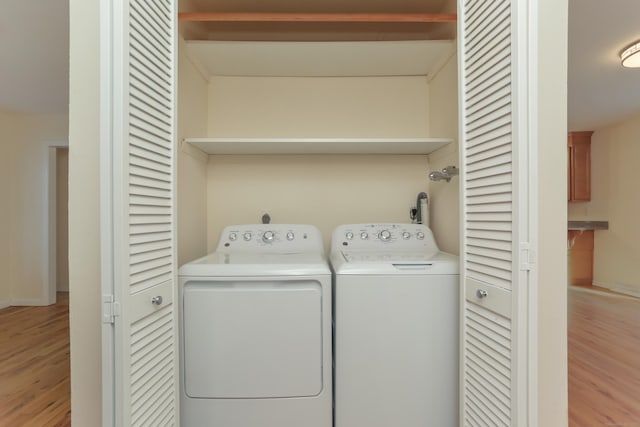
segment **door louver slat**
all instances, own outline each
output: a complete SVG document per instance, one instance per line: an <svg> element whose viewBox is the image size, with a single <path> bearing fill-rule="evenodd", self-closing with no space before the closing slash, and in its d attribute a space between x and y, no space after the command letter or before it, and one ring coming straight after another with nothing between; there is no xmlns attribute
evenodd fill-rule
<svg viewBox="0 0 640 427"><path fill-rule="evenodd" d="M483 94L480 94L472 99L468 99L468 103L467 114L469 115L474 114L490 105L493 105L503 99L509 97L509 87L497 87Z"/></svg>
<svg viewBox="0 0 640 427"><path fill-rule="evenodd" d="M467 246L474 249L475 252L480 252L483 248L487 248L491 250L499 250L507 252L510 252L512 248L511 242L503 241L480 239L469 237Z"/></svg>
<svg viewBox="0 0 640 427"><path fill-rule="evenodd" d="M173 224L159 219L165 215L156 215L156 222L132 224L130 226L130 243L132 248L136 245L143 243L152 242L162 240L166 240L171 237L172 225Z"/></svg>
<svg viewBox="0 0 640 427"><path fill-rule="evenodd" d="M497 16L492 23L498 24L492 28L491 32L483 33L481 37L471 40L469 59L475 62L469 63L468 71L473 74L473 70L488 64L496 63L499 57L504 57L506 53L504 49L509 47L509 15ZM494 55L493 57L487 55Z"/></svg>
<svg viewBox="0 0 640 427"><path fill-rule="evenodd" d="M492 310L499 307L506 313L511 311L498 306L499 299L484 307L479 300L469 299L482 284L510 294L513 284L513 229L514 196L513 191L513 129L511 0L497 0L492 2L460 0L460 13L462 17L460 38L462 63L460 67L463 97L461 113L462 128L461 157L463 164L461 180L463 196L463 271L465 294L463 320L463 352L462 356L463 378L463 401L461 418L466 426L510 426L512 414L512 335L510 319Z"/></svg>
<svg viewBox="0 0 640 427"><path fill-rule="evenodd" d="M465 22L465 27L469 29L475 29L470 31L465 31L469 38L478 34L477 28L481 25L485 25L487 19L500 7L504 5L498 2L489 2L481 0L479 1L470 1L465 4L468 18Z"/></svg>
<svg viewBox="0 0 640 427"><path fill-rule="evenodd" d="M493 144L484 146L482 150L475 153L468 152L468 164L474 164L479 161L492 158L506 154L511 155L511 148L507 140L503 144L493 142Z"/></svg>
<svg viewBox="0 0 640 427"><path fill-rule="evenodd" d="M162 402L170 402L174 397L172 392L173 372L174 349L171 337L173 333L171 319L173 315L170 308L165 308L148 317L156 317L156 319L143 319L132 325L131 362L131 377L132 425L149 425L144 422L157 409ZM157 340L163 336L167 338L162 341L162 346L158 347ZM161 396L151 394L151 389L160 392ZM164 389L157 387L158 382L165 383Z"/></svg>
<svg viewBox="0 0 640 427"><path fill-rule="evenodd" d="M510 174L499 174L495 175L491 175L480 178L476 178L474 181L465 182L469 189L485 188L493 186L503 185L507 185L511 183L512 178Z"/></svg>
<svg viewBox="0 0 640 427"><path fill-rule="evenodd" d="M509 426L510 421L511 388L510 383L511 325L509 319L481 307L475 305L468 309L466 315L469 327L465 339L475 351L466 353L465 366L476 367L467 372L465 384L465 392L472 396L471 402L476 403L482 402L482 413L495 424Z"/></svg>
<svg viewBox="0 0 640 427"><path fill-rule="evenodd" d="M471 83L469 85L467 90L465 91L467 96L471 99L484 98L494 91L497 85L500 85L505 83L504 79L510 77L510 64L506 61L502 61L494 64L486 74L480 76Z"/></svg>
<svg viewBox="0 0 640 427"><path fill-rule="evenodd" d="M165 140L172 136L166 132L167 124L159 121L154 117L138 110L132 109L131 121L130 122L131 126L144 130L146 134Z"/></svg>
<svg viewBox="0 0 640 427"><path fill-rule="evenodd" d="M472 146L470 145L467 152L470 157L476 155L484 150L488 150L495 147L507 145L509 150L511 149L510 145L511 139L508 128L506 126L490 130L481 135L477 135Z"/></svg>
<svg viewBox="0 0 640 427"><path fill-rule="evenodd" d="M133 175L155 179L163 180L170 183L172 181L166 177L166 168L170 166L171 158L167 159L166 154L159 150L151 149L149 142L137 140L133 134L130 154L130 164L135 167Z"/></svg>
<svg viewBox="0 0 640 427"><path fill-rule="evenodd" d="M171 118L171 110L166 108L166 100L155 98L157 97L155 93L147 93L146 90L145 84L137 84L141 87L131 86L130 89L130 101L131 105L142 110L151 110L149 111L159 115L158 118ZM140 79L144 79L145 77L141 75L136 78Z"/></svg>
<svg viewBox="0 0 640 427"><path fill-rule="evenodd" d="M130 75L136 79L134 86L136 88L147 93L147 97L152 99L161 105L170 95L170 94L166 89L167 82L156 73L156 66L146 61L143 59L133 60L131 64Z"/></svg>
<svg viewBox="0 0 640 427"><path fill-rule="evenodd" d="M159 28L152 22L145 18L150 15L142 15L133 8L131 10L131 19L138 24L150 24L149 27L154 31L147 31L135 32L131 34L130 44L136 51L140 52L142 57L149 60L160 63L160 67L157 67L157 73L158 77L166 79L170 83L171 77L166 70L171 61L170 52L160 46L165 42L166 37L159 37L160 33Z"/></svg>
<svg viewBox="0 0 640 427"><path fill-rule="evenodd" d="M469 197L475 197L477 196L488 195L506 193L511 193L512 189L511 183L503 183L499 184L490 186L484 186L470 187L467 193ZM492 219L488 218L487 221ZM502 218L498 220L503 220Z"/></svg>
<svg viewBox="0 0 640 427"><path fill-rule="evenodd" d="M506 203L511 201L511 194L507 192L500 193L487 193L475 196L470 196L466 203L467 206L488 204L495 203ZM503 225L504 229L506 229L507 225ZM495 220L491 222L496 222Z"/></svg>
<svg viewBox="0 0 640 427"><path fill-rule="evenodd" d="M156 171L143 167L141 167L132 162L130 165L130 176L134 176L169 183L173 182L171 176L165 173Z"/></svg>
<svg viewBox="0 0 640 427"><path fill-rule="evenodd" d="M175 265L174 218L175 205L174 182L174 163L175 71L174 66L175 48L174 37L175 31L174 0L128 0L128 30L127 143L128 181L126 187L127 191L129 292L140 311L139 317L132 320L130 327L130 369L129 374L130 426L145 426L178 425L177 415L176 334L176 313L172 298ZM151 298L156 295L165 295L162 305L151 305Z"/></svg>

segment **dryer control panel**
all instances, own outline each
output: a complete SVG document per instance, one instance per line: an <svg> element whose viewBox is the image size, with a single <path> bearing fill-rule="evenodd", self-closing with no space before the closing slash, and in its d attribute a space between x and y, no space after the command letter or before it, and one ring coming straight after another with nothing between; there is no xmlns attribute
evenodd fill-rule
<svg viewBox="0 0 640 427"><path fill-rule="evenodd" d="M374 223L372 224L354 224L342 225L335 229L332 236L332 252L348 250L353 251L371 251L384 252L395 251L409 252L413 251L424 252L438 252L438 248L431 231L427 226L419 224Z"/></svg>
<svg viewBox="0 0 640 427"><path fill-rule="evenodd" d="M295 224L246 224L228 226L222 232L216 251L231 253L236 252L269 253L297 253L324 252L321 233L315 226Z"/></svg>

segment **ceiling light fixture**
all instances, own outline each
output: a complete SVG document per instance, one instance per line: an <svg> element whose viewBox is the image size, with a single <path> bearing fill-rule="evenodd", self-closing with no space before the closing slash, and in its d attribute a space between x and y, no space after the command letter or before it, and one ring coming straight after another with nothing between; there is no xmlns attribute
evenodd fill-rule
<svg viewBox="0 0 640 427"><path fill-rule="evenodd" d="M633 44L624 50L621 54L621 62L624 67L633 68L640 68L640 41L638 41Z"/></svg>

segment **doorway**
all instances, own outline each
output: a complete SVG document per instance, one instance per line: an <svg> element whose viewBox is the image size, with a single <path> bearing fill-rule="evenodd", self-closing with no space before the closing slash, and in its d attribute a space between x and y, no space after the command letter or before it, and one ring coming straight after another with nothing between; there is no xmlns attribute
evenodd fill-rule
<svg viewBox="0 0 640 427"><path fill-rule="evenodd" d="M43 290L42 297L43 305L55 304L57 292L69 292L68 247L68 177L69 151L67 143L48 143L47 148L47 154L45 179L46 179L44 194L45 199L43 217L45 233L43 238L45 242L43 255L44 269L47 273L43 282Z"/></svg>
<svg viewBox="0 0 640 427"><path fill-rule="evenodd" d="M69 150L65 147L55 148L56 152L56 209L56 276L56 292L69 292L68 243L68 168Z"/></svg>

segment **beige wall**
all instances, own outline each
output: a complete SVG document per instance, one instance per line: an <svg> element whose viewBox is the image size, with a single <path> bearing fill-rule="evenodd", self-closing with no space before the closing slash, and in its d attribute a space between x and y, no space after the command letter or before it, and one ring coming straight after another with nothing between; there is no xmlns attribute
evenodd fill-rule
<svg viewBox="0 0 640 427"><path fill-rule="evenodd" d="M58 291L68 291L68 211L68 149L64 148L56 149L56 277L56 286Z"/></svg>
<svg viewBox="0 0 640 427"><path fill-rule="evenodd" d="M609 222L609 230L595 231L594 264L594 283L601 286L640 296L640 278L637 267L640 260L640 228L637 220L640 209L640 195L638 188L640 173L637 165L640 158L640 145L637 140L640 133L640 114L624 122L597 130L592 136L591 153L591 201L584 203L569 203L569 219L574 220L603 220Z"/></svg>
<svg viewBox="0 0 640 427"><path fill-rule="evenodd" d="M49 206L45 203L48 192L47 184L48 180L49 143L64 143L67 139L67 127L68 117L64 115L34 115L3 112L0 115L0 129L2 141L0 147L4 163L0 193L5 201L0 217L2 240L2 263L6 263L6 284L0 288L0 302L8 300L11 305L46 305L48 301L44 291L48 270L48 248L46 244L46 222Z"/></svg>
<svg viewBox="0 0 640 427"><path fill-rule="evenodd" d="M4 272L5 280L0 280L0 307L10 306L12 281L10 279L13 275L14 268L12 239L13 229L13 204L15 189L14 183L15 177L15 154L16 142L24 139L20 115L0 111L0 200L3 200L0 204L0 271Z"/></svg>
<svg viewBox="0 0 640 427"><path fill-rule="evenodd" d="M425 77L383 77L321 78L307 77L303 78L269 77L212 77L209 87L209 137L418 137L429 136L428 109L428 84Z"/></svg>
<svg viewBox="0 0 640 427"><path fill-rule="evenodd" d="M208 223L209 249L213 250L223 227L232 224L259 223L263 213L269 212L273 223L300 223L317 225L322 232L327 251L332 231L338 224L372 222L409 222L409 208L415 204L417 194L426 189L427 156L352 155L278 156L235 156L210 156L208 172Z"/></svg>
<svg viewBox="0 0 640 427"><path fill-rule="evenodd" d="M431 129L432 135L454 138L454 142L428 155L430 171L438 171L447 166L453 165L459 167L458 132L457 58L454 52L430 83L430 91L429 106ZM431 217L430 225L441 250L455 254L459 254L460 237L460 216L459 212L460 182L458 177L454 177L449 183L445 181L429 182L429 193L431 201L430 213Z"/></svg>
<svg viewBox="0 0 640 427"><path fill-rule="evenodd" d="M206 154L191 146L186 145L177 152L178 160L177 204L178 214L178 266L189 261L206 254L207 250L207 236L205 232L207 225L206 209L207 209L206 195L207 175L207 158ZM208 96L207 87L208 82L198 71L185 55L184 41L180 38L178 61L178 142L187 137L201 137L206 135L207 129Z"/></svg>
<svg viewBox="0 0 640 427"><path fill-rule="evenodd" d="M532 206L531 216L538 223L537 277L537 288L532 289L528 294L538 302L537 325L533 325L533 331L537 330L538 350L537 358L538 412L538 426L568 426L567 340L566 245L566 187L567 177L566 122L567 102L566 98L567 78L567 0L540 0L537 5L539 17L537 29L537 64L538 79L535 83L538 102L536 114L539 123L533 131L537 138L538 152L538 169L530 175L537 180L538 206Z"/></svg>
<svg viewBox="0 0 640 427"><path fill-rule="evenodd" d="M48 180L47 167L49 160L48 142L66 142L68 138L68 115L28 115L24 117L25 133L25 142L16 146L16 187L14 211L14 226L15 274L13 278L12 303L18 305L45 304L50 302L43 300L43 285L48 276L48 248L45 244L46 219L49 206L44 202L48 189L46 184ZM50 262L55 263L53 258Z"/></svg>
<svg viewBox="0 0 640 427"><path fill-rule="evenodd" d="M213 250L223 226L241 223L259 223L263 213L268 212L274 223L306 223L318 226L323 234L327 251L333 228L340 224L366 222L409 222L409 208L414 205L419 192L428 190L428 161L425 155L368 155L210 156L208 171L208 228L209 250ZM429 137L429 86L426 77L279 78L235 77L212 77L209 89L209 136L251 137Z"/></svg>
<svg viewBox="0 0 640 427"><path fill-rule="evenodd" d="M70 87L69 154L69 260L70 306L71 370L71 408L72 426L100 426L102 422L102 388L100 267L99 146L99 75L99 1L70 0Z"/></svg>

